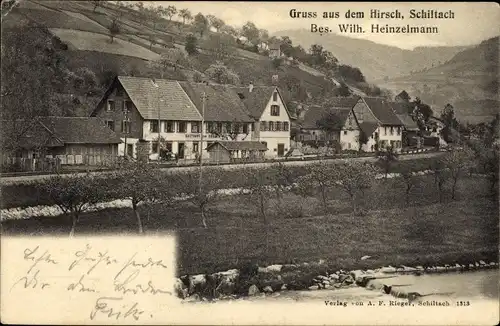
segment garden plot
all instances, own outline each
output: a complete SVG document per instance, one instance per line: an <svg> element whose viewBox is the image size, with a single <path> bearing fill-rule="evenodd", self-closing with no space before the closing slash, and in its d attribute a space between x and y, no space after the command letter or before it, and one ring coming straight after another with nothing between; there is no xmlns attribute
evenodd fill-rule
<svg viewBox="0 0 500 326"><path fill-rule="evenodd" d="M95 51L104 52L141 58L147 60L155 60L159 59L159 55L143 47L115 37L114 43L110 43L110 36L103 34L63 29L53 28L52 27L51 32L58 36L63 42L69 43L79 50Z"/></svg>

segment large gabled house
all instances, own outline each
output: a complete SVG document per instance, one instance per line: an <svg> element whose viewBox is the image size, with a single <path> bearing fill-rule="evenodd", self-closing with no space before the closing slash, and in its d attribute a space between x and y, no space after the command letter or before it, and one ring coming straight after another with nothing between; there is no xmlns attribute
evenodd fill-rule
<svg viewBox="0 0 500 326"><path fill-rule="evenodd" d="M328 103L322 106L311 106L304 115L298 140L304 142L315 142L319 145L326 143L338 142L341 150L353 150L359 148L358 142L359 132L359 127L354 114L353 109L354 105L358 102L359 97L340 97L331 99Z"/></svg>
<svg viewBox="0 0 500 326"><path fill-rule="evenodd" d="M233 140L240 140L250 134L252 120L246 113L246 109L237 95L224 85L212 85L163 79L153 80L148 78L117 76L92 114L102 118L110 128L116 131L124 141L120 149L120 156L126 151L127 155L135 157L138 143L143 142L149 143L151 157L158 155L158 137L160 137L160 146L168 152L175 154L179 159L195 159L199 156L200 146L204 149L203 154L204 159L208 157L206 150L207 145L216 140L225 140L227 135L232 134L235 125L238 125L235 134L241 134ZM205 118L205 123L203 127L204 143L200 145L202 127L203 113ZM203 112L202 93L206 93L205 108Z"/></svg>
<svg viewBox="0 0 500 326"><path fill-rule="evenodd" d="M160 79L154 80L147 78L118 76L114 80L92 114L103 119L108 126L119 134L123 141L119 149L120 155L126 154L135 157L138 143L149 143L150 157L159 155L158 142L162 149L172 153L180 159L198 159L201 145L204 159L210 157L205 149L215 141L261 141L269 147L265 157L284 156L290 147L290 116L277 87L260 86L245 88L224 85ZM203 144L200 143L203 130ZM202 129L201 121L205 121Z"/></svg>
<svg viewBox="0 0 500 326"><path fill-rule="evenodd" d="M290 130L292 117L286 105L282 95L278 87L274 86L255 86L251 84L247 87L237 87L233 88L236 93L243 103L248 115L254 120L252 130L252 140L259 141L267 145L268 149L265 153L265 158L280 157L285 156L290 149Z"/></svg>
<svg viewBox="0 0 500 326"><path fill-rule="evenodd" d="M403 124L393 110L390 102L383 98L365 97L361 97L353 108L354 113L361 129L364 133L367 140L362 149L368 152L382 150L391 147L396 151L401 151L402 147L402 140Z"/></svg>

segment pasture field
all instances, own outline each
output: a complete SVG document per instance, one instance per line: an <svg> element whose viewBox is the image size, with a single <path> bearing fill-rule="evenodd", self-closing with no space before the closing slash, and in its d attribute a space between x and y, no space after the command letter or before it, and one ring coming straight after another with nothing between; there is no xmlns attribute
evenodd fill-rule
<svg viewBox="0 0 500 326"><path fill-rule="evenodd" d="M178 202L172 207L149 205L140 208L146 234L175 233L178 243L178 269L180 274L212 272L232 268L239 268L242 264L255 263L262 265L280 263L313 262L323 258L331 266L344 269L357 268L375 268L387 264L403 264L424 265L438 263L465 263L479 259L496 259L498 242L498 205L487 196L487 185L483 178L467 177L459 182L457 200L452 201L448 193L442 202L437 202L439 197L432 176L421 176L416 188L412 190L410 204L405 203L404 186L399 179L378 180L358 204L364 206L364 214L354 215L348 196L336 188L331 189L328 198L328 213L324 211L320 200L316 196L306 197L286 193L280 201L272 192L266 205L267 224L258 212L258 203L249 195L225 196L210 204L207 220L208 228L202 228L199 210L188 202ZM137 228L133 210L125 208L83 213L76 230L77 234L136 234ZM70 226L69 218L64 216L22 220L11 220L2 222L2 234L56 234L64 236L68 234ZM366 255L373 257L361 262L360 257Z"/></svg>
<svg viewBox="0 0 500 326"><path fill-rule="evenodd" d="M159 55L143 47L115 37L114 42L110 44L110 38L108 35L81 31L55 28L51 28L50 31L59 37L63 42L71 44L78 50L93 51L97 51L111 53L121 55L136 57L147 60L158 60Z"/></svg>

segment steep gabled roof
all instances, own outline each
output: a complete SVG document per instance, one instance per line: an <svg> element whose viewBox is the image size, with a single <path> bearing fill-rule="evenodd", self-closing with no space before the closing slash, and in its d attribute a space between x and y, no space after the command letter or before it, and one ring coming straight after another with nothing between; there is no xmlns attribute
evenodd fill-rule
<svg viewBox="0 0 500 326"><path fill-rule="evenodd" d="M274 91L277 90L277 86L254 86L251 93L247 87L233 87L233 89L237 94L242 102L243 102L247 112L253 118L258 120L262 115L268 103L272 96Z"/></svg>
<svg viewBox="0 0 500 326"><path fill-rule="evenodd" d="M98 118L92 117L59 117L52 116L48 117L39 117L31 121L25 120L17 120L18 124L13 121L2 121L2 129L1 134L4 141L3 136L16 138L18 144L22 148L60 147L66 144L116 144L121 143L120 136L106 126L103 121ZM28 124L31 128L15 133L12 127L19 129L19 124Z"/></svg>
<svg viewBox="0 0 500 326"><path fill-rule="evenodd" d="M302 128L307 129L318 129L317 122L323 118L330 112L336 114L339 118L336 128L340 129L344 126L348 116L351 110L361 98L357 97L335 97L327 100L322 106L314 105L309 108L305 114L303 119Z"/></svg>
<svg viewBox="0 0 500 326"><path fill-rule="evenodd" d="M0 141L1 147L8 150L14 147L29 149L47 147L59 147L64 146L63 141L57 137L54 133L43 125L37 117L33 119L1 120L0 122L1 126L0 131Z"/></svg>
<svg viewBox="0 0 500 326"><path fill-rule="evenodd" d="M179 83L194 104L200 115L202 112L202 96L205 91L207 98L205 104L205 121L251 122L255 121L248 114L243 103L231 87L227 85L212 84L206 85L208 84L181 81Z"/></svg>
<svg viewBox="0 0 500 326"><path fill-rule="evenodd" d="M390 104L387 100L381 98L367 97L363 97L364 101L375 117L379 120L382 125L402 125L402 123L396 115L393 110Z"/></svg>
<svg viewBox="0 0 500 326"><path fill-rule="evenodd" d="M350 109L354 107L358 102L360 98L361 97L355 96L351 96L349 97L333 97L326 100L324 104L329 107L336 108L348 108Z"/></svg>
<svg viewBox="0 0 500 326"><path fill-rule="evenodd" d="M367 137L373 136L372 135L377 128L378 127L377 123L369 122L365 121L359 124L359 126L360 128Z"/></svg>
<svg viewBox="0 0 500 326"><path fill-rule="evenodd" d="M396 114L409 114L413 112L414 106L412 103L406 102L390 102L390 104L393 110Z"/></svg>
<svg viewBox="0 0 500 326"><path fill-rule="evenodd" d="M158 119L158 107L159 109L160 119L169 120L200 121L201 117L195 106L183 89L178 81L163 79L158 79L154 81L158 86L158 88L154 86L152 79L139 77L118 76L117 78L138 110L141 115L144 119Z"/></svg>
<svg viewBox="0 0 500 326"><path fill-rule="evenodd" d="M229 151L234 150L252 150L265 151L268 149L266 145L260 142L256 141L216 141L208 146L207 145L207 150L212 147L216 144L218 143L219 144Z"/></svg>
<svg viewBox="0 0 500 326"><path fill-rule="evenodd" d="M311 106L305 114L302 124L302 129L319 129L318 122L323 119L329 114L334 114L339 119L335 121L335 125L331 129L340 129L344 126L347 119L351 110L350 108L334 108L318 106Z"/></svg>
<svg viewBox="0 0 500 326"><path fill-rule="evenodd" d="M419 128L416 122L412 119L410 115L406 114L397 114L398 117L404 126L405 129L408 130L419 130Z"/></svg>
<svg viewBox="0 0 500 326"><path fill-rule="evenodd" d="M55 136L65 144L117 144L122 142L119 135L106 126L101 119L93 117L40 117L39 120L41 124L45 127Z"/></svg>

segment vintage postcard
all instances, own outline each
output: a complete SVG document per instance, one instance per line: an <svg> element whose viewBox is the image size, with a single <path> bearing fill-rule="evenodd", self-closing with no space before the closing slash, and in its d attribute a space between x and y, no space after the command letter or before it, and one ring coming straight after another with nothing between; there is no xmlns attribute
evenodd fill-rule
<svg viewBox="0 0 500 326"><path fill-rule="evenodd" d="M2 38L0 132L0 214L1 218L0 319L3 324L116 325L488 325L499 323L499 74L500 5L492 2L370 2L92 1L1 0Z"/></svg>

